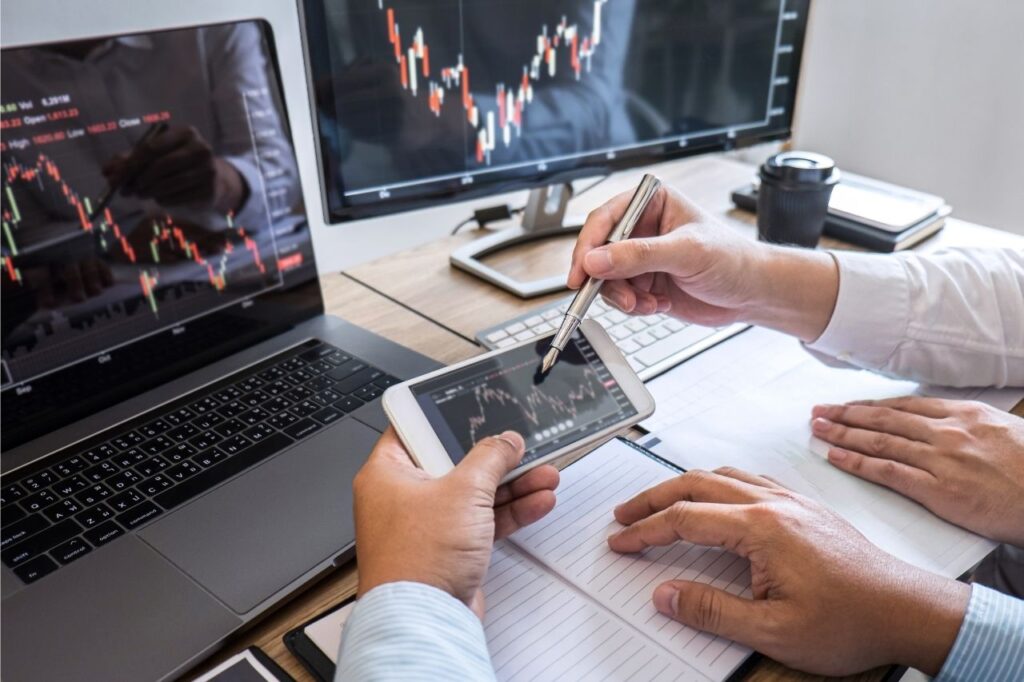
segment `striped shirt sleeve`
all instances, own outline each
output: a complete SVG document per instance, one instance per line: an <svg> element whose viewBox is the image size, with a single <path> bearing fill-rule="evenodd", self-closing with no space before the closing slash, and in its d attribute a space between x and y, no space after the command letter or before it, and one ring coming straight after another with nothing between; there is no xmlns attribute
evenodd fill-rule
<svg viewBox="0 0 1024 682"><path fill-rule="evenodd" d="M378 586L360 598L344 627L335 681L372 680L432 681L437 680L495 680L482 624L475 614L463 603L437 588L414 582L398 582Z"/></svg>
<svg viewBox="0 0 1024 682"><path fill-rule="evenodd" d="M998 592L974 583L965 617L953 646L935 682L962 682L983 680L987 682L1013 682L1024 680L1024 601Z"/></svg>

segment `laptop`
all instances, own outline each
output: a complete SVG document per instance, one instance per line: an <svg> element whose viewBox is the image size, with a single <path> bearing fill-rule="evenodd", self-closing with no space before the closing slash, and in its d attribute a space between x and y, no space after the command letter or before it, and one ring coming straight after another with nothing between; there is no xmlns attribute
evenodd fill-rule
<svg viewBox="0 0 1024 682"><path fill-rule="evenodd" d="M354 554L351 482L387 423L378 398L389 384L435 369L437 363L324 312L270 27L259 20L3 49L2 67L2 447L0 583L2 590L2 676L4 680L162 680L181 675L230 636Z"/></svg>

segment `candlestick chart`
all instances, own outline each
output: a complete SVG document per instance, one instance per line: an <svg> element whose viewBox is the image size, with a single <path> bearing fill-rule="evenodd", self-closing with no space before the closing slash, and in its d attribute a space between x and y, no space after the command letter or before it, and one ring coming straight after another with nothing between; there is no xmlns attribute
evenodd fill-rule
<svg viewBox="0 0 1024 682"><path fill-rule="evenodd" d="M602 9L608 0L594 0L591 24L584 27L579 20L565 15L552 17L551 23L542 23L530 41L524 41L521 64L510 63L508 78L494 83L494 97L484 107L474 95L471 86L472 64L467 63L462 52L458 53L454 63L443 64L431 56L430 37L421 25L403 28L401 11L382 0L378 0L377 7L381 15L381 29L386 31L402 91L438 118L450 101L461 108L472 137L473 156L478 165L491 165L492 154L499 144L509 148L523 135L525 119L534 100L535 84L544 79L553 79L565 69L576 82L590 74L602 41Z"/></svg>
<svg viewBox="0 0 1024 682"><path fill-rule="evenodd" d="M24 159L5 154L2 163L2 273L5 301L31 301L20 325L5 337L4 361L38 370L71 359L87 347L98 351L124 338L159 330L280 284L271 233L262 224L255 230L239 222L234 212L209 216L201 223L151 204L141 211L137 200L127 209L116 200L106 207L98 207L98 199L76 189L76 177L62 169L60 145ZM102 291L94 290L101 279ZM46 304L46 297L57 299Z"/></svg>
<svg viewBox="0 0 1024 682"><path fill-rule="evenodd" d="M522 347L456 372L422 389L421 404L430 405L428 415L435 409L461 451L466 452L482 439L510 430L518 432L526 439L527 461L616 420L632 408L618 384L585 339L578 336L567 349L560 361L546 376L538 374L540 356L533 346Z"/></svg>

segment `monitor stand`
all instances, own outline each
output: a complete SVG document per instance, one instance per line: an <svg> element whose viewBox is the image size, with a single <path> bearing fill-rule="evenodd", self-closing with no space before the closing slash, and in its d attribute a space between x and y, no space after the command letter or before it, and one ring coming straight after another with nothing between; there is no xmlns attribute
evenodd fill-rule
<svg viewBox="0 0 1024 682"><path fill-rule="evenodd" d="M512 246L550 237L571 234L579 231L582 225L563 225L567 205L572 195L571 184L558 184L534 189L530 193L520 225L502 230L471 242L454 250L449 257L452 265L522 298L531 298L566 289L565 274L527 281L517 280L484 263L481 259Z"/></svg>

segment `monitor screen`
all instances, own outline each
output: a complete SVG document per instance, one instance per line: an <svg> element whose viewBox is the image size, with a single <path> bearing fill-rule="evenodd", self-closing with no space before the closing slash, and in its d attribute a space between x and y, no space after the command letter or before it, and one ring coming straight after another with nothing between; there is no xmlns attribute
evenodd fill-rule
<svg viewBox="0 0 1024 682"><path fill-rule="evenodd" d="M2 176L2 396L4 449L276 333L322 309L313 256L269 25L246 22L3 49L0 113Z"/></svg>
<svg viewBox="0 0 1024 682"><path fill-rule="evenodd" d="M417 207L440 198L461 198L554 182L684 155L788 136L809 0L303 0L311 89L315 103L326 219L333 222Z"/></svg>

